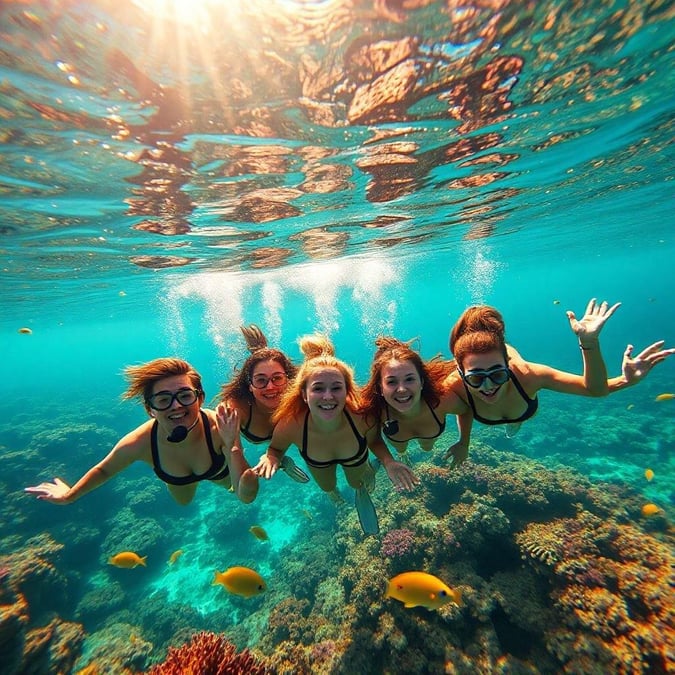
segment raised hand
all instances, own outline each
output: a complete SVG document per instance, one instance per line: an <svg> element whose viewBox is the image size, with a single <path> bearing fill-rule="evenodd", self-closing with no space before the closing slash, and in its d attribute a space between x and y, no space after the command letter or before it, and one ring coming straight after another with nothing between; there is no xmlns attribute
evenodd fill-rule
<svg viewBox="0 0 675 675"><path fill-rule="evenodd" d="M621 303L617 303L610 307L606 301L599 304L596 303L596 299L592 298L589 302L584 315L581 319L577 320L574 312L570 311L565 312L568 318L572 329L579 339L581 345L585 345L597 342L601 331L605 323L613 314L620 307Z"/></svg>
<svg viewBox="0 0 675 675"><path fill-rule="evenodd" d="M219 434L225 446L229 449L237 442L239 435L239 418L237 410L226 405L220 402L216 409L216 421Z"/></svg>
<svg viewBox="0 0 675 675"><path fill-rule="evenodd" d="M652 344L647 347L635 357L632 356L633 346L629 344L624 352L622 364L622 373L628 386L636 384L644 378L656 364L664 360L669 356L675 353L675 349L661 349L665 341L661 340Z"/></svg>

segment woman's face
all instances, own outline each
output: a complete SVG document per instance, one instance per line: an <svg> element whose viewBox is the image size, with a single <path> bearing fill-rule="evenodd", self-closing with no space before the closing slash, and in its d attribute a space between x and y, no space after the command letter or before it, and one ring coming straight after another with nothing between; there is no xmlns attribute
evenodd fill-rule
<svg viewBox="0 0 675 675"><path fill-rule="evenodd" d="M344 409L347 395L345 377L339 369L327 367L314 370L307 380L303 392L303 397L309 408L310 412L313 416L326 421L330 421L341 415Z"/></svg>
<svg viewBox="0 0 675 675"><path fill-rule="evenodd" d="M255 402L262 407L269 410L274 410L279 406L280 399L288 384L288 379L282 365L277 361L270 359L256 363L252 370L249 386L249 389L254 398Z"/></svg>
<svg viewBox="0 0 675 675"><path fill-rule="evenodd" d="M392 359L382 367L380 377L380 384L382 395L389 406L400 412L404 413L415 407L420 402L423 383L417 369L412 361L401 361Z"/></svg>
<svg viewBox="0 0 675 675"><path fill-rule="evenodd" d="M473 386L465 380L472 395L478 396L481 400L489 404L495 404L502 399L507 388L508 379L502 381L506 376L503 371L508 368L501 350L496 350L480 354L469 354L465 357L462 370L465 378L483 380L478 387ZM501 384L492 380L487 374L492 374Z"/></svg>
<svg viewBox="0 0 675 675"><path fill-rule="evenodd" d="M195 393L195 388L188 375L176 375L160 379L154 383L148 405L150 406L150 414L157 419L159 424L170 433L178 426L190 427L197 419L203 399L203 393ZM168 407L162 410L158 410L152 407L154 405L163 409L168 403Z"/></svg>

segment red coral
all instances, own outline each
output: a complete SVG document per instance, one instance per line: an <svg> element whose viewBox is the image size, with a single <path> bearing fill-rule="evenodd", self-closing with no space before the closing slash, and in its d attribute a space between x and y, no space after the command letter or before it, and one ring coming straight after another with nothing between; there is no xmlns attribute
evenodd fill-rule
<svg viewBox="0 0 675 675"><path fill-rule="evenodd" d="M179 648L170 647L166 660L162 663L156 665L147 673L151 675L264 675L270 672L268 668L254 657L247 649L237 654L236 647L223 636L208 632L201 632L194 635L189 643Z"/></svg>

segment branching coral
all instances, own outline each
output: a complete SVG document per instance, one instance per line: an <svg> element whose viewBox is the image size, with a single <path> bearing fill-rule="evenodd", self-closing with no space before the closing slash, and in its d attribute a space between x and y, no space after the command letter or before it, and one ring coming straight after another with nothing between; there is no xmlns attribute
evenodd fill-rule
<svg viewBox="0 0 675 675"><path fill-rule="evenodd" d="M191 642L179 648L170 648L166 660L148 671L149 675L264 675L270 671L266 665L255 657L246 649L237 654L236 647L223 636L207 632L202 632L193 636Z"/></svg>

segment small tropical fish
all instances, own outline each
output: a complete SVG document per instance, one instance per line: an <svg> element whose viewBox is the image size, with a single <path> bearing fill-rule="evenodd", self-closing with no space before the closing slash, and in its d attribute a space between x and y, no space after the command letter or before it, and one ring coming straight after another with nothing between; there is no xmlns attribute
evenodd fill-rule
<svg viewBox="0 0 675 675"><path fill-rule="evenodd" d="M139 565L146 566L146 562L147 556L141 557L134 552L121 552L109 558L108 563L121 568L134 568Z"/></svg>
<svg viewBox="0 0 675 675"><path fill-rule="evenodd" d="M240 566L234 566L223 572L216 571L212 585L221 584L232 594L240 595L247 598L262 594L266 589L266 584L263 578L255 571L249 568Z"/></svg>
<svg viewBox="0 0 675 675"><path fill-rule="evenodd" d="M24 334L28 335L32 334L33 331L29 328L27 327L23 327L18 329L18 333L20 334Z"/></svg>
<svg viewBox="0 0 675 675"><path fill-rule="evenodd" d="M184 552L182 549L178 549L171 554L169 559L168 562L169 565L172 565L182 556Z"/></svg>
<svg viewBox="0 0 675 675"><path fill-rule="evenodd" d="M123 297L127 295L125 291L121 290L120 292L119 290L119 296L122 297Z"/></svg>
<svg viewBox="0 0 675 675"><path fill-rule="evenodd" d="M656 396L655 401L659 402L668 400L672 400L675 399L675 394L671 393L663 393Z"/></svg>
<svg viewBox="0 0 675 675"><path fill-rule="evenodd" d="M307 509L302 509L302 513L308 520L312 521L313 519L312 513Z"/></svg>
<svg viewBox="0 0 675 675"><path fill-rule="evenodd" d="M257 525L253 525L249 530L256 538L262 541L266 541L269 540L269 536L263 527Z"/></svg>
<svg viewBox="0 0 675 675"><path fill-rule="evenodd" d="M412 571L399 574L390 580L388 586L385 597L391 597L404 603L405 608L421 606L431 609L437 609L452 601L459 605L461 601L461 592L450 588L438 578L425 572Z"/></svg>
<svg viewBox="0 0 675 675"><path fill-rule="evenodd" d="M560 304L560 300L556 300L558 299L554 300L553 299L553 303L554 305L558 305Z"/></svg>
<svg viewBox="0 0 675 675"><path fill-rule="evenodd" d="M645 477L647 481L651 481L652 480L654 476L654 472L651 468L647 468L644 473Z"/></svg>
<svg viewBox="0 0 675 675"><path fill-rule="evenodd" d="M643 517L650 517L655 515L661 512L661 509L656 505L652 503L648 503L642 507L641 512Z"/></svg>
<svg viewBox="0 0 675 675"><path fill-rule="evenodd" d="M632 403L631 403L626 406L626 410L632 410L634 408L634 404Z"/></svg>

